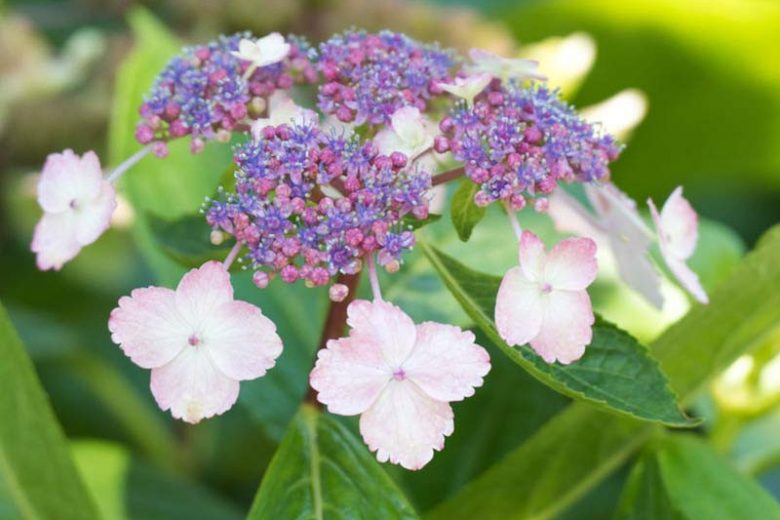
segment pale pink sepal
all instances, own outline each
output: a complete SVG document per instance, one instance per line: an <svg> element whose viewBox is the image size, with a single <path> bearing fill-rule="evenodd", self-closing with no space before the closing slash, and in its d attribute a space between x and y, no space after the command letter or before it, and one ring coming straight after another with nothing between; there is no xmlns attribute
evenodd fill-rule
<svg viewBox="0 0 780 520"><path fill-rule="evenodd" d="M49 155L42 171L38 185L38 203L45 212L35 228L31 249L36 255L36 262L39 269L44 270L53 269L58 270L68 261L74 258L84 246L91 244L109 227L111 216L116 206L116 196L113 186L103 178L98 157L91 151L80 157L70 149L63 152Z"/></svg>
<svg viewBox="0 0 780 520"><path fill-rule="evenodd" d="M633 201L612 184L586 185L585 192L593 208L592 212L562 190L557 190L551 195L548 213L553 220L557 229L594 239L600 247L610 251L615 260L618 272L622 280L630 287L659 309L663 306L663 297L660 290L661 278L651 262L648 254L652 233L642 220Z"/></svg>
<svg viewBox="0 0 780 520"><path fill-rule="evenodd" d="M274 32L256 40L244 38L239 41L238 51L233 51L230 53L242 60L251 62L254 66L261 67L280 62L289 55L291 48L290 44L286 42L284 38L281 34Z"/></svg>
<svg viewBox="0 0 780 520"><path fill-rule="evenodd" d="M512 347L528 343L548 364L556 361L567 364L580 359L592 338L591 326L595 322L591 304L586 288L595 280L597 270L595 242L588 238L571 238L563 240L547 254L541 241L534 233L525 230L521 236L519 251L520 265L509 270L503 278L496 300L495 317L496 326L501 337Z"/></svg>
<svg viewBox="0 0 780 520"><path fill-rule="evenodd" d="M348 322L351 328L349 337L329 341L326 349L320 351L315 367L310 376L310 384L318 393L318 400L327 406L330 412L345 415L361 414L360 425L361 434L371 450L376 451L378 460L399 464L408 469L418 470L431 460L434 451L442 449L445 437L453 432L453 417L449 402L461 400L473 394L491 367L487 351L474 343L474 335L453 326L429 322L415 326L411 319L397 307L381 300L369 301L357 300L348 307Z"/></svg>
<svg viewBox="0 0 780 520"><path fill-rule="evenodd" d="M229 275L221 263L211 261L185 274L175 291L159 287L135 289L130 296L119 299L119 306L112 311L109 322L112 339L139 367L152 369L151 380L152 393L161 409L170 410L173 417L192 423L225 412L236 402L240 381L258 378L274 365L282 350L282 344L274 324L254 305L234 300Z"/></svg>
<svg viewBox="0 0 780 520"><path fill-rule="evenodd" d="M693 295L696 300L702 303L708 303L708 297L696 274L687 266L686 262L692 255L695 249L698 238L698 216L690 204L683 196L683 187L677 187L665 202L659 214L658 210L652 200L648 199L652 217L655 223L661 252L665 262L673 274L684 288Z"/></svg>

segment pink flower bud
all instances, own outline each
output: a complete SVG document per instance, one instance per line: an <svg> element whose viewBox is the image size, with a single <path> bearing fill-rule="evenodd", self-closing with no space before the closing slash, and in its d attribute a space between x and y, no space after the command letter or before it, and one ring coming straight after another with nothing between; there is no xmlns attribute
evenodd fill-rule
<svg viewBox="0 0 780 520"><path fill-rule="evenodd" d="M336 302L340 302L344 300L348 296L349 290L347 286L343 284L338 283L333 285L329 289L329 297L331 301Z"/></svg>

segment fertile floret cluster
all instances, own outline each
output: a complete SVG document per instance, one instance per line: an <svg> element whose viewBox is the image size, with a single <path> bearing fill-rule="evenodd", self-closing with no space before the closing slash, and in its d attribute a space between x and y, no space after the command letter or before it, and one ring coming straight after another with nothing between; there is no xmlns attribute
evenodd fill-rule
<svg viewBox="0 0 780 520"><path fill-rule="evenodd" d="M141 143L160 142L188 135L193 137L193 151L199 151L206 140L222 138L228 140L232 131L243 122L263 116L266 109L268 96L277 89L288 89L297 83L317 81L317 74L312 62L317 53L301 39L289 39L289 54L278 62L258 67L238 56L239 42L250 37L247 32L222 37L208 44L185 49L182 54L172 59L161 73L140 109L142 120L136 127L136 139Z"/></svg>
<svg viewBox="0 0 780 520"><path fill-rule="evenodd" d="M430 185L430 172L411 166L404 154L380 155L371 141L363 141L353 133L327 133L306 124L269 126L263 130L262 137L237 148L234 159L238 166L236 192L211 203L206 216L210 225L233 235L250 249L245 258L258 271L256 280L260 286L267 282L267 272L276 272L288 284L302 278L309 285L324 285L337 273L355 273L361 269L361 258L376 251L379 263L391 270L398 267L402 252L414 246L414 235L402 225L402 218L409 213L422 220L428 216L426 193Z"/></svg>
<svg viewBox="0 0 780 520"><path fill-rule="evenodd" d="M472 107L460 101L439 125L445 138L438 138L435 144L438 152L450 150L456 159L463 162L466 175L481 187L475 196L475 203L481 207L496 201L506 201L515 211L523 208L529 199L536 200L536 209L545 210L547 202L545 195L551 193L559 182L605 180L609 175L608 163L618 158L621 148L610 135L601 133L598 128L584 120L574 109L559 98L558 92L540 84L525 88L513 83L507 85L494 80L489 87L476 98Z"/></svg>
<svg viewBox="0 0 780 520"><path fill-rule="evenodd" d="M453 61L449 53L442 50L437 45L424 45L402 34L384 31L374 35L359 31L335 36L321 45L318 67L325 80L319 90L319 106L326 114L333 114L343 122L386 124L397 109L406 106L412 106L424 111L431 97L442 93L437 83L448 80Z"/></svg>

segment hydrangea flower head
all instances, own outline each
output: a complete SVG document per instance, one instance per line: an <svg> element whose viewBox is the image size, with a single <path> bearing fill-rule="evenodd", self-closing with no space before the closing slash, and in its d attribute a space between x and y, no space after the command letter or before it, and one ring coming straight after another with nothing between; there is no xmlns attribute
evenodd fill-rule
<svg viewBox="0 0 780 520"><path fill-rule="evenodd" d="M474 105L470 107L464 103L458 103L440 125L455 159L463 162L466 174L481 187L474 200L480 207L496 201L504 201L517 211L525 206L528 199L546 199L560 181L588 182L609 178L608 163L617 158L621 149L610 136L601 134L595 127L581 118L574 109L559 98L558 92L541 85L523 88L514 83L506 85L494 80L492 84L476 98Z"/></svg>
<svg viewBox="0 0 780 520"><path fill-rule="evenodd" d="M263 129L263 139L239 147L234 156L238 167L236 193L211 204L207 214L209 224L233 235L249 248L246 258L253 267L279 274L284 281L290 283L300 279L313 286L324 285L337 273L356 274L361 268L362 257L376 252L380 265L391 266L400 261L401 254L414 245L414 235L402 225L402 218L409 213L422 220L428 215L427 191L430 186L430 172L410 165L404 153L396 152L389 156L380 154L371 141L363 141L353 133L327 134L314 127L303 125L282 125Z"/></svg>
<svg viewBox="0 0 780 520"><path fill-rule="evenodd" d="M348 307L348 323L351 328L349 337L329 341L326 349L320 350L315 368L310 375L311 386L319 392L318 399L333 413L343 415L360 415L360 431L365 441L381 462L389 461L412 470L420 469L432 459L434 450L442 450L446 437L454 431L453 413L449 402L462 400L472 395L490 369L490 360L486 351L474 343L474 335L455 326L429 322L415 325L411 318L397 307L381 300L369 301L357 300Z"/></svg>
<svg viewBox="0 0 780 520"><path fill-rule="evenodd" d="M351 31L333 37L321 45L318 67L325 80L319 91L319 106L325 114L335 114L341 121L361 123L366 122L374 125L388 123L393 113L403 106L412 106L424 111L431 97L439 92L438 83L447 79L453 63L449 53L442 50L436 45L424 45L402 34L384 31L374 35L361 31Z"/></svg>
<svg viewBox="0 0 780 520"><path fill-rule="evenodd" d="M47 158L38 183L38 202L45 213L36 226L31 248L36 254L37 264L40 270L60 269L64 263L74 258L84 246L91 244L109 227L111 216L116 206L116 193L111 183L104 179L99 159L92 150L79 157L70 149L60 153L50 154Z"/></svg>
<svg viewBox="0 0 780 520"><path fill-rule="evenodd" d="M223 37L209 44L185 49L182 55L173 58L159 76L153 88L145 98L140 110L142 118L136 129L136 139L143 144L158 141L165 141L188 135L193 136L193 150L198 151L204 139L227 138L239 125L262 116L268 96L278 89L287 89L298 83L315 81L316 74L311 61L315 56L303 40L297 39L280 43L274 34L252 43L247 32Z"/></svg>
<svg viewBox="0 0 780 520"><path fill-rule="evenodd" d="M239 381L262 377L282 352L282 344L273 324L257 307L245 302L234 300L228 272L221 263L211 261L185 275L176 290L160 287L139 288L119 300L119 306L112 311L109 322L112 339L139 367L151 369L151 390L161 410L170 410L173 417L192 423L223 413L232 407L239 395Z"/></svg>
<svg viewBox="0 0 780 520"><path fill-rule="evenodd" d="M511 347L528 343L548 364L557 361L563 364L568 364L580 358L591 340L594 317L590 299L586 289L595 279L597 271L595 242L588 238L572 238L563 240L547 254L541 240L533 233L525 230L521 236L519 250L520 265L509 270L503 278L496 300L495 319L499 334Z"/></svg>
<svg viewBox="0 0 780 520"><path fill-rule="evenodd" d="M698 238L698 216L688 201L683 196L682 187L677 187L666 201L659 213L652 199L647 200L655 223L662 255L667 266L683 287L688 291L701 303L708 303L708 297L697 276L685 263L693 254Z"/></svg>

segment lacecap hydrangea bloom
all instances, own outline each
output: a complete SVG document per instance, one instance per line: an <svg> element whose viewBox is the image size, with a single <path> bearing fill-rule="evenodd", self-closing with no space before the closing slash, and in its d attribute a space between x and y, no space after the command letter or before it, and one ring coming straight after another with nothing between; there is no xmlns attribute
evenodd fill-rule
<svg viewBox="0 0 780 520"><path fill-rule="evenodd" d="M170 410L173 417L192 423L223 413L232 407L239 395L239 381L259 378L271 368L282 351L282 343L275 326L256 306L233 299L233 290L228 272L221 263L212 261L185 274L175 291L164 287L150 287L135 289L129 297L122 297L110 317L108 324L113 340L135 364L151 371L151 390L161 410Z"/></svg>
<svg viewBox="0 0 780 520"><path fill-rule="evenodd" d="M456 425L450 403L472 396L490 370L490 358L471 332L447 323L415 323L402 309L382 298L377 269L396 273L417 241L416 229L430 221L432 189L463 176L478 186L471 205L501 204L518 239L519 265L509 267L496 297L495 324L500 336L513 347L528 344L546 363L574 363L587 352L595 318L587 290L597 275L596 243L613 251L629 284L642 289L658 286L646 253L656 240L671 271L702 302L707 296L686 263L696 244L696 214L678 189L659 212L651 203L656 233L644 225L635 204L610 183L610 166L623 148L598 125L587 121L542 80L535 61L502 57L475 48L468 57L385 30L375 34L353 29L312 47L302 38L274 33L257 39L245 32L185 49L163 69L141 105L135 135L141 149L105 176L95 155L52 154L39 183L39 201L45 213L32 241L40 269L59 268L106 229L114 204L114 182L150 152L164 161L169 140L188 138L193 152L234 142L231 165L235 182L204 194L204 226L212 227L211 242L231 244L230 253L185 274L176 289L148 286L120 299L109 320L113 340L140 367L151 370L151 390L160 408L191 424L226 411L237 401L240 381L261 377L274 366L283 346L275 326L256 305L234 300L229 270L235 261L251 271L258 289L278 281L328 287L331 306L310 383L314 390L308 399L339 415L360 415L360 433L377 458L417 470L427 464ZM527 205L542 213L551 206L557 226L585 236L566 238L548 251L535 233L523 229L517 215ZM374 299L353 301L362 272L367 275ZM592 208L562 190L571 183L583 184ZM298 104L298 100L316 97L316 105Z"/></svg>
<svg viewBox="0 0 780 520"><path fill-rule="evenodd" d="M461 400L472 395L490 369L488 352L474 343L474 334L454 326L430 322L417 325L401 309L385 301L356 300L349 305L347 322L351 329L348 337L329 341L326 348L319 351L315 367L310 376L311 386L319 392L318 398L331 412L342 415L360 415L360 433L380 462L390 461L412 470L420 469L432 459L434 450L443 450L445 437L453 432L453 412L448 402Z"/></svg>

